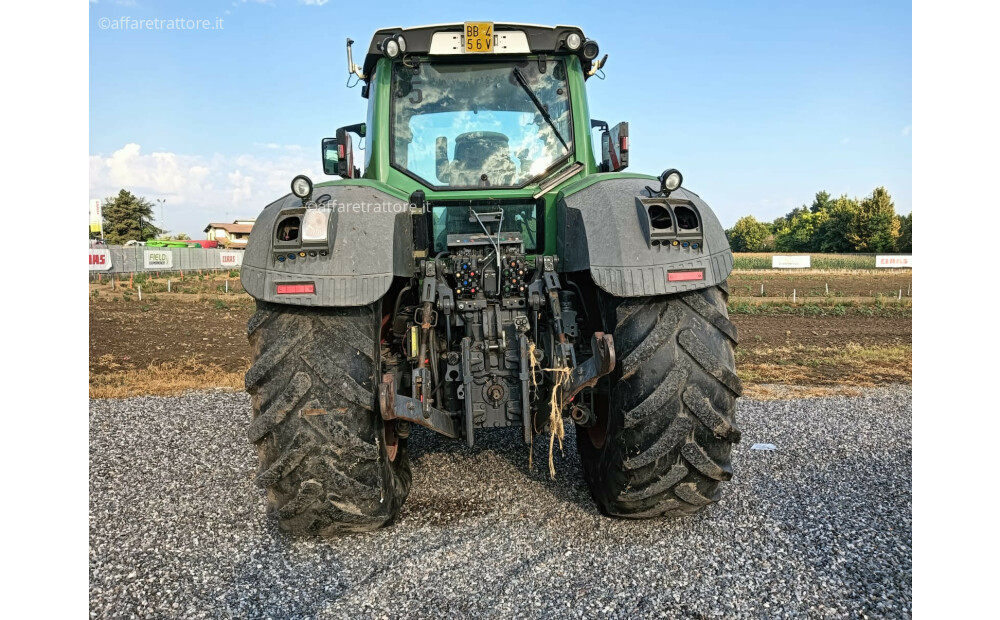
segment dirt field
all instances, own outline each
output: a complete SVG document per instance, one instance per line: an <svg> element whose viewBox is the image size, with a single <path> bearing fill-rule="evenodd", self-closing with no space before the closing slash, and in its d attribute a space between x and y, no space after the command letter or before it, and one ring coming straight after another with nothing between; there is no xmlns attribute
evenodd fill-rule
<svg viewBox="0 0 1000 620"><path fill-rule="evenodd" d="M90 306L90 370L92 375L117 371L141 369L151 365L184 360L216 366L225 371L244 372L250 363L250 352L245 333L245 327L254 307L251 299L243 295L229 299L184 300L178 296L158 295L155 300L132 301L92 299Z"/></svg>
<svg viewBox="0 0 1000 620"><path fill-rule="evenodd" d="M146 294L140 303L135 290L113 292L107 284L93 287L99 292L90 302L90 397L121 397L146 394L174 394L185 390L215 387L242 389L243 376L252 359L245 335L245 326L253 310L253 301L243 293L217 294ZM862 306L848 306L841 316L833 313L800 317L810 305L756 309L754 314L733 313L733 320L739 329L740 344L736 351L737 369L750 394L757 397L841 393L854 387L911 382L911 321L909 307L893 307L879 313ZM767 384L800 386L792 390L777 390Z"/></svg>
<svg viewBox="0 0 1000 620"><path fill-rule="evenodd" d="M760 285L764 284L764 298L791 297L794 289L798 297L828 297L832 299L851 298L897 297L901 291L904 298L912 297L912 270L832 270L734 270L728 280L732 297L762 297ZM230 294L243 292L237 272L208 273L186 272L183 277L178 273L146 274L136 275L129 290L129 277L121 276L114 292L118 294L130 290L135 295L138 285L145 295L166 293L169 280L172 293L220 295L224 293L228 284ZM102 275L100 281L92 281L91 290L97 290L106 295L112 293L109 277Z"/></svg>
<svg viewBox="0 0 1000 620"><path fill-rule="evenodd" d="M912 297L912 270L883 270L834 271L814 270L737 270L728 278L732 297L761 297L761 285L764 285L764 297L791 297L794 289L798 297L870 297L880 296L896 298L902 290L902 298Z"/></svg>

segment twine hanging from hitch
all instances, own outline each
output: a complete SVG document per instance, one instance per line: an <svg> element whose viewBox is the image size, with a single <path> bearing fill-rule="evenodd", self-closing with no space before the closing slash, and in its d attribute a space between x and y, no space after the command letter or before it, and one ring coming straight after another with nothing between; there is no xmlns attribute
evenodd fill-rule
<svg viewBox="0 0 1000 620"><path fill-rule="evenodd" d="M564 404L562 398L562 386L569 381L571 374L571 367L557 367L555 368L543 368L543 370L554 374L553 385L550 400L550 411L549 415L550 435L549 455L548 460L550 478L555 479L554 456L555 441L558 437L560 453L563 454L563 439L565 434L562 416L562 411ZM529 342L529 348L528 353L531 364L532 383L537 392L537 382L535 372L538 366L534 353L536 348L534 342ZM529 469L533 464L533 438L534 432L531 432L532 439L529 455Z"/></svg>

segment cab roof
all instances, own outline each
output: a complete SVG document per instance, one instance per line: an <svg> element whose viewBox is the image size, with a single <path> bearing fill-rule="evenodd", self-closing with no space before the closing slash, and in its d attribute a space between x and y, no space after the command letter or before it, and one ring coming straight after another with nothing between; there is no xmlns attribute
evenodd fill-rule
<svg viewBox="0 0 1000 620"><path fill-rule="evenodd" d="M464 55L459 42L465 31L465 22L411 27L394 27L379 29L374 33L366 55L362 72L370 79L378 60L383 56L381 45L388 36L401 35L406 39L406 55ZM570 53L565 44L567 36L574 32L586 39L581 28L576 26L550 26L501 22L494 22L494 32L498 37L508 35L515 42L506 53L504 45L498 44L496 52L491 54L468 54L469 60L484 60L504 54L543 54ZM526 41L527 49L523 48Z"/></svg>

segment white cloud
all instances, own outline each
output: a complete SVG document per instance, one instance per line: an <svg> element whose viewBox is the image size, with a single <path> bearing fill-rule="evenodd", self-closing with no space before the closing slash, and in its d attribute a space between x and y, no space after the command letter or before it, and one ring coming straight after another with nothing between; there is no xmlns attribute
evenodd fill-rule
<svg viewBox="0 0 1000 620"><path fill-rule="evenodd" d="M242 4L245 5L275 5L275 0L239 0L239 2L234 0L230 3L232 7L237 8ZM297 0L297 3L312 6L323 6L330 0ZM231 10L226 10L225 12L226 16L231 14ZM90 1L94 2L97 0L92 0ZM125 0L128 1L135 1L133 0Z"/></svg>
<svg viewBox="0 0 1000 620"><path fill-rule="evenodd" d="M901 133L902 136L910 136L912 131L912 125L908 124L902 128Z"/></svg>
<svg viewBox="0 0 1000 620"><path fill-rule="evenodd" d="M297 174L307 174L317 182L324 180L319 164L319 156L307 156L300 147L293 145L254 145L258 152L235 156L213 155L209 157L168 152L143 152L140 144L130 143L108 155L91 155L89 159L90 175L90 197L95 198L111 197L123 188L152 201L158 198L166 199L165 220L168 229L174 232L185 232L196 238L209 221L223 221L256 216L267 204L288 193L290 180Z"/></svg>
<svg viewBox="0 0 1000 620"><path fill-rule="evenodd" d="M256 142L252 144L254 148L261 149L277 150L281 149L293 152L300 152L304 149L301 145L293 144L289 144L283 145L271 142L265 143Z"/></svg>

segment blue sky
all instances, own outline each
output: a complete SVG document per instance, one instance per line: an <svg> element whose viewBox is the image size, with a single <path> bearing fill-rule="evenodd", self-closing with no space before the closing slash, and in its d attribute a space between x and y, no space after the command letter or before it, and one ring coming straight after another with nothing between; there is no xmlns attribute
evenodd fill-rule
<svg viewBox="0 0 1000 620"><path fill-rule="evenodd" d="M187 3L146 0L102 0L90 3L90 197L106 197L123 186L152 200L165 199L166 228L198 237L207 222L256 215L265 204L286 192L292 175L304 172L322 180L318 143L341 125L364 121L366 107L358 89L347 89L344 41L349 35L363 51L377 27L476 20L580 25L610 56L605 79L588 81L591 115L611 122L630 121L631 170L656 174L671 166L683 171L686 184L712 205L726 227L746 213L768 221L811 199L817 190L862 197L880 184L891 192L899 212L911 211L911 11L910 2L576 2L563 5L512 0L485 11L467 2L358 3L208 0ZM212 30L118 30L108 25L122 19L203 19L223 26Z"/></svg>

